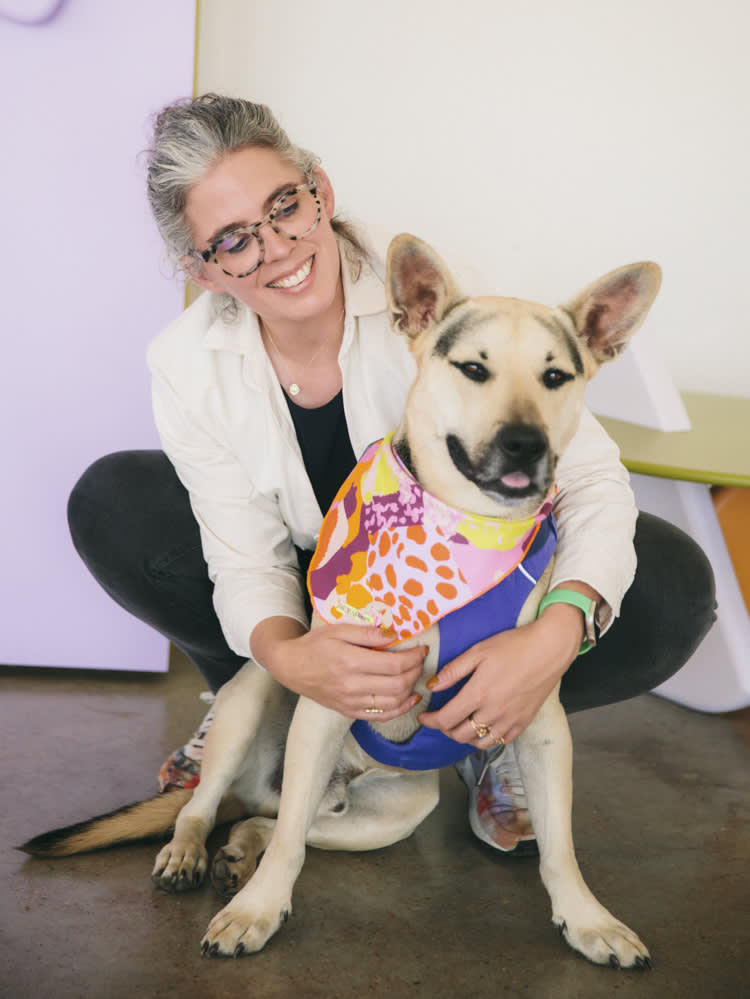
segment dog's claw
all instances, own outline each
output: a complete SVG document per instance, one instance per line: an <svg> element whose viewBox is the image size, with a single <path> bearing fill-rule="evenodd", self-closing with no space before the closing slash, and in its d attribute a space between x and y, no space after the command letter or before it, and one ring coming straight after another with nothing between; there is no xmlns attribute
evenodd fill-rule
<svg viewBox="0 0 750 999"><path fill-rule="evenodd" d="M284 909L281 913L281 918L284 923L288 922L289 916L290 914L288 909Z"/></svg>
<svg viewBox="0 0 750 999"><path fill-rule="evenodd" d="M617 969L621 969L621 964L615 953L611 953L609 959L609 963L610 967Z"/></svg>
<svg viewBox="0 0 750 999"><path fill-rule="evenodd" d="M557 925L558 931L560 936L564 936L567 929L567 924L564 920Z"/></svg>
<svg viewBox="0 0 750 999"><path fill-rule="evenodd" d="M638 956L635 961L635 966L640 970L651 970L653 966L651 961L648 956L644 957Z"/></svg>
<svg viewBox="0 0 750 999"><path fill-rule="evenodd" d="M234 958L239 958L245 954L245 949L244 944L241 942L237 944L234 953Z"/></svg>

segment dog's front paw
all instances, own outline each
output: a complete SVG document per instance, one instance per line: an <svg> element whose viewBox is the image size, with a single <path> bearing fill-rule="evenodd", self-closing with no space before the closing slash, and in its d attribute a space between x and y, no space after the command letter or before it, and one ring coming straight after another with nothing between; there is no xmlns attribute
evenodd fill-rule
<svg viewBox="0 0 750 999"><path fill-rule="evenodd" d="M651 962L648 950L638 936L630 929L597 903L597 911L588 914L588 919L580 920L570 915L566 918L560 915L553 916L553 921L570 946L581 953L594 963L619 968L636 968L642 970L651 969Z"/></svg>
<svg viewBox="0 0 750 999"><path fill-rule="evenodd" d="M211 882L216 890L222 897L229 898L237 894L249 880L256 868L256 855L245 853L238 844L230 842L227 846L220 849L214 859L211 870Z"/></svg>
<svg viewBox="0 0 750 999"><path fill-rule="evenodd" d="M170 893L190 890L199 887L203 881L208 867L208 859L205 847L199 843L193 843L188 846L173 840L158 853L151 877L155 885L162 890Z"/></svg>
<svg viewBox="0 0 750 999"><path fill-rule="evenodd" d="M261 907L246 902L242 904L238 896L216 915L211 922L201 943L201 951L204 956L212 957L217 956L236 957L260 951L271 937L288 918L291 911L291 902L275 908L270 908L266 911Z"/></svg>

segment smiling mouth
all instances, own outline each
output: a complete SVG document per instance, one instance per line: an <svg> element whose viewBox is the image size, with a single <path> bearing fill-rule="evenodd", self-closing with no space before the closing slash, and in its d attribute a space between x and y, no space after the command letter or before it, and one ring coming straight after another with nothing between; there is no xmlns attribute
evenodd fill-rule
<svg viewBox="0 0 750 999"><path fill-rule="evenodd" d="M311 271L314 257L310 257L295 273L279 280L269 283L268 287L286 289L295 287L302 283L307 278Z"/></svg>

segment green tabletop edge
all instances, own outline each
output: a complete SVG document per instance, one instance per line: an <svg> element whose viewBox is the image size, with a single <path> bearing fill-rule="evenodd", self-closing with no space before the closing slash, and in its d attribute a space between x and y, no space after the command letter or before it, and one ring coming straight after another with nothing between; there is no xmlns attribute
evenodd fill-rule
<svg viewBox="0 0 750 999"><path fill-rule="evenodd" d="M710 394L681 392L693 428L688 431L662 431L597 415L598 420L620 448L622 462L630 472L664 478L727 486L750 487L750 399Z"/></svg>

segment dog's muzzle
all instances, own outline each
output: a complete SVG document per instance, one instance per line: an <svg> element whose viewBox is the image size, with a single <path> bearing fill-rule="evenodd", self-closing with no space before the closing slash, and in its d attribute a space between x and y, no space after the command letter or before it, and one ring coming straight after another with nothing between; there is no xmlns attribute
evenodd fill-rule
<svg viewBox="0 0 750 999"><path fill-rule="evenodd" d="M546 494L550 485L549 441L543 430L534 424L518 422L504 424L490 443L476 459L472 460L458 437L452 434L447 436L446 443L451 459L458 471L477 486L482 492L511 500Z"/></svg>

